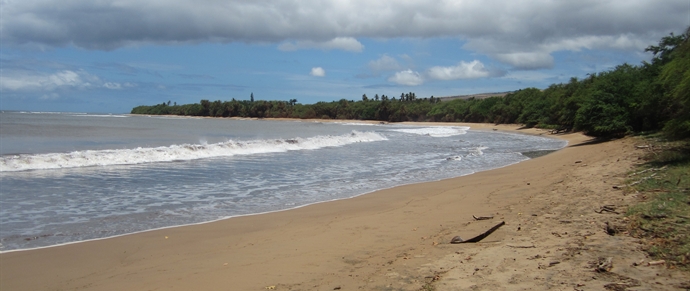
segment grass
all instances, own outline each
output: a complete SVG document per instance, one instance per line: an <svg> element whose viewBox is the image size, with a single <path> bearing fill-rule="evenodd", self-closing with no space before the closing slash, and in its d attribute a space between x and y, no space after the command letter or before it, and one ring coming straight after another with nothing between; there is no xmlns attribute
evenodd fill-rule
<svg viewBox="0 0 690 291"><path fill-rule="evenodd" d="M631 235L641 239L645 249L653 259L666 261L667 265L672 268L676 267L690 271L690 142L666 142L649 139L648 155L644 158L647 162L634 173L630 174L629 179L630 191L639 193L640 200L638 204L630 206L626 214L630 222L629 226Z"/></svg>

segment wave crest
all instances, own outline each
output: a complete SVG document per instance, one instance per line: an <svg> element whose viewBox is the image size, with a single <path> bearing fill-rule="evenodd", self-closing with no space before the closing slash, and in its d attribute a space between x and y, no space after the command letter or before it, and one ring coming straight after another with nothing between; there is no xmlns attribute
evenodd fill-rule
<svg viewBox="0 0 690 291"><path fill-rule="evenodd" d="M460 127L452 126L454 127L444 126L440 126L436 127L428 127L416 128L396 129L392 129L392 131L413 134L429 136L434 137L448 137L453 136L462 135L466 134L470 127Z"/></svg>
<svg viewBox="0 0 690 291"><path fill-rule="evenodd" d="M162 147L106 150L89 150L64 153L13 155L0 157L0 172L11 172L48 169L73 168L96 166L126 165L199 159L282 152L301 150L313 150L328 147L335 147L362 142L371 142L387 140L387 138L375 132L366 132L352 131L351 133L337 136L318 136L307 138L276 139L270 140L229 141L212 144L190 144L174 145Z"/></svg>

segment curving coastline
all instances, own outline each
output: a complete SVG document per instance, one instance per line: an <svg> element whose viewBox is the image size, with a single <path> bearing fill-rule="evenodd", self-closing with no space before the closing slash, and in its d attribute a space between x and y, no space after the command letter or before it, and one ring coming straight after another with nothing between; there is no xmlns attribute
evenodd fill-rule
<svg viewBox="0 0 690 291"><path fill-rule="evenodd" d="M179 290L261 290L267 287L283 290L383 289L418 290L432 281L437 290L454 290L476 286L480 289L500 289L505 286L543 290L558 284L585 284L590 288L602 287L606 280L591 280L592 274L580 266L600 251L616 252L615 261L637 259L633 241L616 237L614 242L600 230L600 217L590 215L591 208L611 200L619 204L624 197L607 186L636 161L633 139L626 139L605 143L592 143L589 138L580 134L565 134L557 136L568 141L570 146L551 154L502 168L447 180L396 187L349 199L317 204L287 211L235 218L206 224L164 229L102 240L35 250L0 254L0 290L50 290L82 288L88 290L162 289ZM448 244L454 235L469 237L482 231L494 221L474 221L471 215L491 215L506 221L507 225L497 231L481 243L459 246ZM538 129L519 130L515 125L472 125L472 129L513 131L530 134L546 134ZM579 253L563 259L577 243L581 244ZM538 267L556 261L560 263L543 269ZM537 255L544 258L528 259Z"/></svg>

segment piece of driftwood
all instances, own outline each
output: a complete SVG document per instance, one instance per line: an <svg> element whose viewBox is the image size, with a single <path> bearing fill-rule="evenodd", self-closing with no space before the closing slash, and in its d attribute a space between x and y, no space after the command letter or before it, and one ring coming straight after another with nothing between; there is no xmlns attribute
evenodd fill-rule
<svg viewBox="0 0 690 291"><path fill-rule="evenodd" d="M501 222L491 228L485 232L479 235L467 240L463 240L460 236L456 236L452 238L450 243L452 244L467 243L475 243L480 241L487 237L492 233L502 226L505 225L505 221L501 221Z"/></svg>
<svg viewBox="0 0 690 291"><path fill-rule="evenodd" d="M629 184L623 185L617 185L611 186L615 189L622 189L626 187L634 186L649 179L651 179L655 177L658 173L654 173L649 176L645 177L644 177L637 181L633 182ZM662 167L661 169L663 169Z"/></svg>
<svg viewBox="0 0 690 291"><path fill-rule="evenodd" d="M472 215L472 217L476 220L485 220L492 219L495 217L491 216L478 216Z"/></svg>
<svg viewBox="0 0 690 291"><path fill-rule="evenodd" d="M666 166L662 166L664 167L656 168L651 168L640 171L633 173L629 174L628 177L632 177L641 174L651 171L659 171L664 170L668 167Z"/></svg>
<svg viewBox="0 0 690 291"><path fill-rule="evenodd" d="M552 134L557 134L562 133L568 131L568 129L566 128L557 128L559 129L554 129L549 132Z"/></svg>
<svg viewBox="0 0 690 291"><path fill-rule="evenodd" d="M633 186L638 184L644 181L652 178L658 174L656 173L652 173L654 174L649 175L651 176L645 177L635 182L633 182L625 186Z"/></svg>
<svg viewBox="0 0 690 291"><path fill-rule="evenodd" d="M608 212L616 214L620 214L617 212L616 213L616 209L615 205L605 205L600 207L600 210L595 210L595 212L601 214L604 212Z"/></svg>
<svg viewBox="0 0 690 291"><path fill-rule="evenodd" d="M507 245L508 247L515 248L536 248L536 246L534 245Z"/></svg>

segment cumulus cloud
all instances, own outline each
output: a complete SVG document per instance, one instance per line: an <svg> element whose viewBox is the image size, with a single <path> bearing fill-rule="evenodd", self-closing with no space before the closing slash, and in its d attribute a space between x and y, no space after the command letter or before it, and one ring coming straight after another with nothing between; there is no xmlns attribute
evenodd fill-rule
<svg viewBox="0 0 690 291"><path fill-rule="evenodd" d="M13 91L26 90L44 90L48 91L60 88L85 88L92 85L88 80L94 80L94 76L89 76L84 73L81 75L77 72L69 70L64 70L51 74L29 73L24 73L4 74L1 78L0 86L4 89Z"/></svg>
<svg viewBox="0 0 690 291"><path fill-rule="evenodd" d="M624 50L635 49L648 46L650 43L638 38L631 34L620 34L622 35L608 36L598 36L592 35L569 38L543 44L541 47L546 51L554 52L553 51L565 50L578 51L582 49L591 49L603 47L607 47Z"/></svg>
<svg viewBox="0 0 690 291"><path fill-rule="evenodd" d="M77 73L73 71L65 70L48 76L48 83L55 86L59 87L66 86L76 87L81 86L87 86L91 85L87 82L83 81L81 77Z"/></svg>
<svg viewBox="0 0 690 291"><path fill-rule="evenodd" d="M2 75L0 78L0 87L4 90L9 90L13 91L30 88L39 88L43 82L41 80L30 78L25 78L21 76L12 76Z"/></svg>
<svg viewBox="0 0 690 291"><path fill-rule="evenodd" d="M338 37L329 41L323 42L317 42L309 40L305 41L300 41L283 43L278 46L279 49L285 51L292 51L304 49L314 49L331 50L336 49L348 51L353 52L363 52L364 47L361 43L354 38L348 37Z"/></svg>
<svg viewBox="0 0 690 291"><path fill-rule="evenodd" d="M39 99L44 100L56 100L60 98L60 95L56 93L50 93L42 95Z"/></svg>
<svg viewBox="0 0 690 291"><path fill-rule="evenodd" d="M319 67L315 67L311 69L311 71L310 75L318 77L324 77L325 75L325 70L323 68Z"/></svg>
<svg viewBox="0 0 690 291"><path fill-rule="evenodd" d="M389 56L384 54L379 59L373 60L368 63L368 67L375 72L390 71L400 70L401 66L395 58Z"/></svg>
<svg viewBox="0 0 690 291"><path fill-rule="evenodd" d="M415 86L423 84L424 80L422 76L417 72L408 69L403 71L397 72L392 76L388 78L388 81L396 83L402 85L411 86Z"/></svg>
<svg viewBox="0 0 690 291"><path fill-rule="evenodd" d="M126 83L106 82L102 84L102 87L113 90L119 90L125 88L129 88L136 87L136 85L132 83L126 82Z"/></svg>
<svg viewBox="0 0 690 291"><path fill-rule="evenodd" d="M63 70L52 74L33 72L11 71L0 76L0 88L4 90L15 91L49 91L68 89L88 89L103 88L116 90L128 87L135 87L137 84L129 83L104 82L98 77L81 70L76 71L72 70ZM54 94L45 94L41 99L55 99L60 95Z"/></svg>
<svg viewBox="0 0 690 291"><path fill-rule="evenodd" d="M478 78L489 77L490 73L479 60L475 60L471 62L466 62L462 61L455 66L447 67L436 66L429 69L428 72L428 76L434 79L441 80L473 79Z"/></svg>
<svg viewBox="0 0 690 291"><path fill-rule="evenodd" d="M0 20L0 39L4 45L36 45L44 47L75 46L90 49L114 49L128 45L159 44L248 42L275 43L283 50L314 49L336 49L357 52L365 47L356 39L367 38L387 39L405 37L457 37L467 41L464 47L518 68L537 68L550 66L545 56L528 58L530 53L547 54L562 50L603 49L640 50L672 31L681 32L687 25L687 0L665 0L662 6L658 0L564 1L493 0L485 1L414 0L346 1L292 0L258 1L177 0L161 1L113 0L91 1L63 0L5 0L3 4L3 16Z"/></svg>
<svg viewBox="0 0 690 291"><path fill-rule="evenodd" d="M493 57L498 60L502 62L510 65L516 68L525 69L529 70L534 69L551 68L554 64L554 58L547 52L516 52L514 53L498 54L494 54Z"/></svg>

